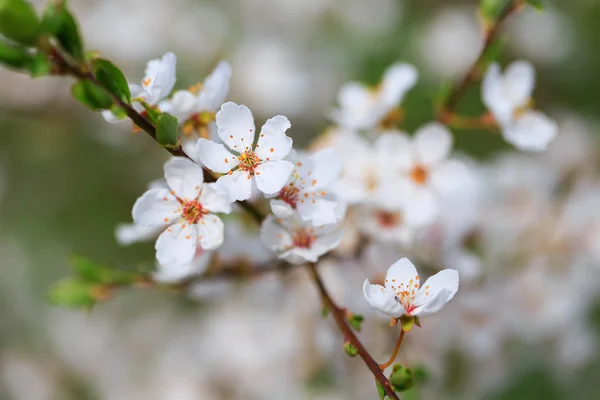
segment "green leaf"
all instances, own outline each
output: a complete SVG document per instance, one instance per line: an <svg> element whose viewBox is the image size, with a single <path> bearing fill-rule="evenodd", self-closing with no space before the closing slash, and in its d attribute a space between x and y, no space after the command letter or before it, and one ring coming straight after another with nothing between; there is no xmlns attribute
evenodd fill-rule
<svg viewBox="0 0 600 400"><path fill-rule="evenodd" d="M94 73L99 83L111 93L123 101L129 104L131 100L131 97L128 83L123 73L110 61L103 59L95 59L92 65Z"/></svg>
<svg viewBox="0 0 600 400"><path fill-rule="evenodd" d="M28 67L31 74L32 78L36 78L49 75L52 69L52 64L48 58L47 55L42 52L39 52L33 57L29 66Z"/></svg>
<svg viewBox="0 0 600 400"><path fill-rule="evenodd" d="M81 62L85 61L85 56L83 48L83 43L80 34L78 26L73 16L62 2L58 4L49 4L44 13L42 20L42 28L44 32L56 38L63 49L76 60Z"/></svg>
<svg viewBox="0 0 600 400"><path fill-rule="evenodd" d="M542 0L527 0L525 1L533 7L540 11L542 11L546 8L545 7L543 3Z"/></svg>
<svg viewBox="0 0 600 400"><path fill-rule="evenodd" d="M94 285L77 278L66 278L53 285L49 291L49 300L55 305L74 308L86 308L88 309L95 305L96 302L95 289Z"/></svg>
<svg viewBox="0 0 600 400"><path fill-rule="evenodd" d="M40 22L36 13L32 6L29 2L22 0L0 0L0 34L7 38L22 44L29 45L35 45L40 32Z"/></svg>
<svg viewBox="0 0 600 400"><path fill-rule="evenodd" d="M104 285L129 285L135 283L137 274L132 272L113 269L99 264L82 256L71 256L71 265L78 277L85 282Z"/></svg>
<svg viewBox="0 0 600 400"><path fill-rule="evenodd" d="M156 120L156 140L164 147L170 148L177 147L178 141L177 118L167 113L161 113Z"/></svg>
<svg viewBox="0 0 600 400"><path fill-rule="evenodd" d="M102 89L90 82L85 80L81 80L74 83L71 89L71 92L74 98L93 110L102 110L110 108L113 102L111 96Z"/></svg>
<svg viewBox="0 0 600 400"><path fill-rule="evenodd" d="M358 354L358 350L349 340L344 343L344 350L348 356L352 357L356 357Z"/></svg>
<svg viewBox="0 0 600 400"><path fill-rule="evenodd" d="M20 46L14 45L0 41L0 63L12 68L19 69L24 69L28 68L32 61L33 57L26 49Z"/></svg>
<svg viewBox="0 0 600 400"><path fill-rule="evenodd" d="M384 400L386 396L385 390L383 386L378 382L380 381L376 381L376 384L378 393L380 400Z"/></svg>
<svg viewBox="0 0 600 400"><path fill-rule="evenodd" d="M357 314L352 314L348 319L348 321L353 328L357 331L360 332L362 327L362 324L364 320L364 316Z"/></svg>

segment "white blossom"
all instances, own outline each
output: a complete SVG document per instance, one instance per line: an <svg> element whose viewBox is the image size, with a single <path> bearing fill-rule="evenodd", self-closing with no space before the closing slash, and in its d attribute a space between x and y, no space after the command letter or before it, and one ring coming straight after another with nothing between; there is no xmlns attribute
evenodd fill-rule
<svg viewBox="0 0 600 400"><path fill-rule="evenodd" d="M231 67L228 62L222 61L215 68L206 78L203 83L194 86L188 90L176 91L171 98L163 101L158 104L159 109L176 117L182 128L181 131L185 136L182 141L182 145L187 154L196 160L196 141L184 140L189 137L196 131L201 137L216 139L215 114L224 101L229 91L231 72Z"/></svg>
<svg viewBox="0 0 600 400"><path fill-rule="evenodd" d="M525 61L515 61L502 73L498 64L493 64L489 67L482 84L482 93L483 101L490 110L501 128L505 139L519 149L525 151L544 151L556 136L558 129L557 123L542 113L531 108L532 98L531 98L535 82L535 72L532 65Z"/></svg>
<svg viewBox="0 0 600 400"><path fill-rule="evenodd" d="M334 121L343 128L355 130L364 130L376 128L399 104L407 91L411 89L417 81L418 73L412 65L404 63L396 63L387 69L380 84L375 89L358 82L350 82L342 86L338 94L339 108L333 110L331 114Z"/></svg>
<svg viewBox="0 0 600 400"><path fill-rule="evenodd" d="M167 162L164 168L166 181L170 189L153 188L147 191L136 202L133 208L132 215L135 223L148 226L160 226L166 228L156 242L156 256L159 263L165 265L176 265L191 262L196 252L197 245L207 250L212 250L220 246L223 241L223 222L215 213L231 213L231 205L226 194L221 192L217 184L204 183L203 172L200 166L185 158L176 157Z"/></svg>
<svg viewBox="0 0 600 400"><path fill-rule="evenodd" d="M295 213L287 218L278 218L270 214L263 222L261 230L261 241L281 258L293 264L301 264L305 262L316 262L323 255L329 251L337 247L341 241L343 233L339 226L334 224L319 227L303 222Z"/></svg>
<svg viewBox="0 0 600 400"><path fill-rule="evenodd" d="M129 88L131 96L133 108L140 113L144 113L144 108L140 102L144 102L151 106L157 105L162 100L169 96L176 82L176 57L173 53L168 52L160 59L155 59L148 62L146 66L145 75L140 84L129 83ZM105 110L102 114L106 121L111 123L121 121L110 110Z"/></svg>
<svg viewBox="0 0 600 400"><path fill-rule="evenodd" d="M412 139L401 133L391 133L384 135L378 140L378 144L384 153L388 154L393 163L393 167L381 172L383 181L381 197L389 204L404 203L405 218L413 225L423 226L432 222L439 213L439 207L440 197L460 189L467 169L461 161L447 159L452 147L452 137L447 128L438 123L429 123L417 131Z"/></svg>
<svg viewBox="0 0 600 400"><path fill-rule="evenodd" d="M157 263L156 270L153 274L153 279L160 282L177 282L190 277L204 273L210 265L211 260L213 256L213 252L204 250L201 246L197 246L193 259L189 262L180 264L164 264Z"/></svg>
<svg viewBox="0 0 600 400"><path fill-rule="evenodd" d="M401 258L388 269L385 281L385 286L370 283L368 279L363 283L363 293L368 303L379 312L391 318L399 318L403 315L414 316L424 316L436 313L449 301L453 298L458 289L459 279L457 271L448 269L439 272L431 277L420 287L419 276L413 264L406 258Z"/></svg>
<svg viewBox="0 0 600 400"><path fill-rule="evenodd" d="M283 116L276 116L266 121L255 141L256 132L252 113L246 106L228 102L223 105L216 116L217 129L218 135L223 143L218 143L202 138L197 142L197 150L200 161L208 168L215 172L225 174L218 179L218 183L228 190L231 201L248 199L251 195L253 180L261 192L271 195L279 192L286 182L294 167L292 163L283 159L290 153L292 146L292 139L284 134L291 125L288 119Z"/></svg>
<svg viewBox="0 0 600 400"><path fill-rule="evenodd" d="M326 190L333 181L339 178L341 171L341 163L334 149L325 149L310 155L294 155L288 159L294 162L294 168L287 182L280 191L276 199L271 200L271 209L276 216L286 218L291 216L296 210L301 219L316 226L320 226L337 223L345 216L346 205L338 196Z"/></svg>

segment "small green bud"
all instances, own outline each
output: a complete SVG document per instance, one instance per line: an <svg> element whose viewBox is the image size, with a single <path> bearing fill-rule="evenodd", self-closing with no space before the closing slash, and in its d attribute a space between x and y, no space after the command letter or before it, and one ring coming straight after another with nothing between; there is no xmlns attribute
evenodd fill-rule
<svg viewBox="0 0 600 400"><path fill-rule="evenodd" d="M348 321L353 328L357 331L360 332L362 327L362 323L364 322L364 316L357 314L351 314L351 315L347 317Z"/></svg>
<svg viewBox="0 0 600 400"><path fill-rule="evenodd" d="M380 400L384 400L386 396L385 390L383 386L378 382L380 381L376 381L376 384L378 393Z"/></svg>
<svg viewBox="0 0 600 400"><path fill-rule="evenodd" d="M358 354L358 350L349 340L344 343L344 350L348 356L352 357L356 357Z"/></svg>
<svg viewBox="0 0 600 400"><path fill-rule="evenodd" d="M411 316L405 315L403 315L400 319L402 331L407 332L408 332L412 329L415 324L415 318Z"/></svg>
<svg viewBox="0 0 600 400"><path fill-rule="evenodd" d="M156 120L156 139L161 146L167 148L174 148L178 146L178 123L177 118L167 113L161 113Z"/></svg>
<svg viewBox="0 0 600 400"><path fill-rule="evenodd" d="M414 383L414 377L412 369L408 368L404 368L397 364L394 367L394 371L390 377L390 381L393 386L395 391L399 392L403 392L408 390L413 387Z"/></svg>
<svg viewBox="0 0 600 400"><path fill-rule="evenodd" d="M35 11L30 3L23 0L0 0L0 33L7 38L25 45L34 45L40 33L40 22Z"/></svg>

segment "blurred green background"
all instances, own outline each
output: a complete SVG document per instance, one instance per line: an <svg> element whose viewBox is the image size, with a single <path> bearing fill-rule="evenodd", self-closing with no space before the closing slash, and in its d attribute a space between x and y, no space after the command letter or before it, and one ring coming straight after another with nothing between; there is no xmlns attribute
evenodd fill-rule
<svg viewBox="0 0 600 400"><path fill-rule="evenodd" d="M78 17L89 49L95 49L121 67L132 82L141 79L145 61L173 50L178 56L178 88L184 88L204 78L221 58L233 63L233 80L229 98L252 107L258 121L280 113L290 117L294 141L302 146L327 127L326 113L335 102L337 87L351 78L376 84L385 68L397 59L415 64L420 72L419 84L403 101L406 117L403 127L409 131L432 119L434 99L444 81L458 79L478 51L480 43L475 1L325 0L233 0L209 1L173 0L71 0L71 5ZM69 98L70 78L34 79L0 68L0 400L75 399L136 399L136 395L108 395L91 387L88 372L77 370L56 343L71 318L48 305L45 292L52 283L69 274L66 261L73 252L120 267L152 266L153 243L121 248L113 240L116 224L130 221L131 206L150 180L159 177L168 154L143 134L132 135L128 124L112 125ZM596 135L597 115L600 108L600 0L559 1L545 0L547 12L525 11L505 26L509 41L502 62L523 58L531 60L537 68L536 105L560 122L574 119L591 135ZM489 394L489 399L595 399L600 388L600 359L564 381L537 363L514 365L514 376L500 392ZM118 334L120 321L161 312L176 315L165 319L170 323L202 313L203 307L178 296L147 291L120 294L117 300L99 307L100 320L114 325ZM498 135L475 131L456 131L456 148L482 160L508 147ZM478 115L484 110L476 87L458 107L461 114Z"/></svg>

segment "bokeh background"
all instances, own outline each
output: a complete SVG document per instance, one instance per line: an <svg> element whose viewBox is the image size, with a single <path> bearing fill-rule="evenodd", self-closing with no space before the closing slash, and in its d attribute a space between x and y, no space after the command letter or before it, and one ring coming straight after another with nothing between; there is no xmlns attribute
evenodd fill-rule
<svg viewBox="0 0 600 400"><path fill-rule="evenodd" d="M128 290L88 314L50 307L45 294L52 283L69 274L67 257L74 252L117 267L152 266L153 243L120 248L113 237L116 224L129 221L131 206L150 181L160 176L167 153L142 134L133 136L127 124L114 126L70 99L70 78L33 79L2 68L0 72L0 400L76 400L317 399L324 400L376 398L374 386L360 361L343 356L342 339L330 321L321 318L317 295L302 272L241 284L219 296L202 288L191 295ZM404 101L406 119L402 128L411 131L433 117L433 100L444 81L461 77L479 51L481 41L475 1L391 0L71 0L88 46L119 65L133 82L141 78L146 61L173 50L178 56L178 89L203 80L220 59L230 61L234 69L229 99L250 106L259 121L280 113L292 120L291 136L298 145L305 145L328 126L326 115L342 82L353 79L376 83L386 66L397 60L414 63L420 71L419 82ZM600 105L600 0L546 0L546 13L527 9L505 26L509 41L502 60L529 59L537 68L536 105L557 120L563 131L583 142L592 164L597 153L596 138ZM593 305L586 314L590 326L586 341L575 336L576 361L556 356L545 357L543 344L505 362L489 362L485 369L471 370L452 351L444 356L452 370L429 392L409 394L406 398L557 399L595 399L600 388L600 364L595 343L600 337L600 308ZM497 135L474 131L456 131L456 150L486 162L510 147ZM329 284L361 297L361 276L353 279L339 275L326 277ZM483 111L478 90L471 91L459 108L462 113L476 115ZM379 360L392 344L373 333L366 342ZM418 332L434 342L445 335L445 330ZM547 329L568 331L570 327L559 319ZM413 359L419 360L420 348L412 348ZM460 380L463 374L472 374L467 384Z"/></svg>

